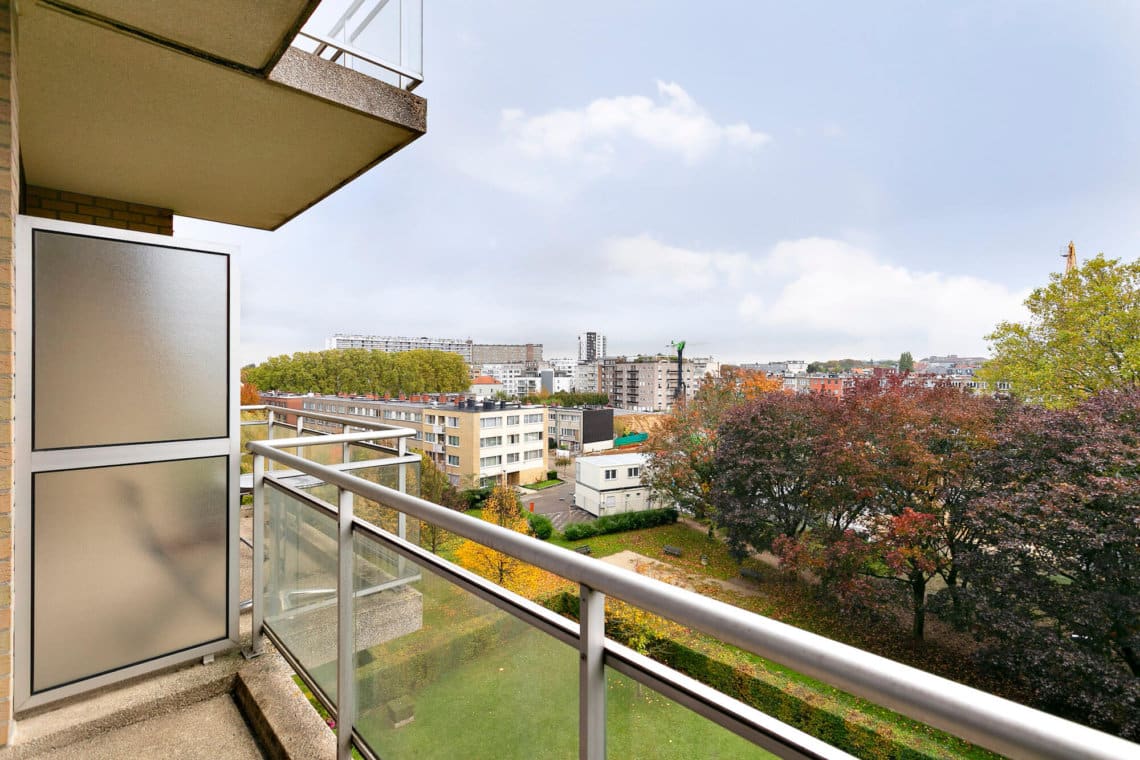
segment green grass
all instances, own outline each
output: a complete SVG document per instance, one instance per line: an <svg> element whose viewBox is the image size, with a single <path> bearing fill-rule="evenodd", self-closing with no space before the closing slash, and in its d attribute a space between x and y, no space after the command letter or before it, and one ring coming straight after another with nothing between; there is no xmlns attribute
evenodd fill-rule
<svg viewBox="0 0 1140 760"><path fill-rule="evenodd" d="M659 559L682 570L701 573L715 578L726 579L738 575L739 567L722 542L714 539L710 540L705 534L678 523L673 525L603 535L577 541L568 541L559 534L552 537L551 542L563 547L573 549L586 544L590 545L594 557L604 557L626 550L631 550L654 559ZM677 546L683 550L680 558L664 554L664 545ZM702 553L708 557L708 566L703 566L700 560Z"/></svg>
<svg viewBox="0 0 1140 760"><path fill-rule="evenodd" d="M363 712L357 727L375 749L384 757L530 758L572 758L577 756L578 708L578 655L575 650L533 629L525 629L503 646L484 652L474 660L447 669L443 677L418 689L411 697L415 705L415 721L399 729L391 727L382 705ZM689 760L693 758L767 758L771 755L671 701L610 671L607 684L607 745L611 757Z"/></svg>
<svg viewBox="0 0 1140 760"><path fill-rule="evenodd" d="M526 485L525 488L533 490L542 490L559 485L565 482L559 479L554 479L552 480L546 480Z"/></svg>

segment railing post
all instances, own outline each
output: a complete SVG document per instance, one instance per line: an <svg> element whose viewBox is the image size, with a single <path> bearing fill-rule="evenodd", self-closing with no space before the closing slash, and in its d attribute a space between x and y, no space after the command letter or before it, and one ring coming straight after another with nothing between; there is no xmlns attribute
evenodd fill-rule
<svg viewBox="0 0 1140 760"><path fill-rule="evenodd" d="M251 582L252 586L251 641L245 653L248 658L261 654L264 619L264 576L265 548L264 531L265 521L264 508L265 456L254 453L252 460L252 493L253 497Z"/></svg>
<svg viewBox="0 0 1140 760"><path fill-rule="evenodd" d="M410 465L401 463L398 467L398 490L402 493L407 493L407 469ZM397 511L397 533L400 538L406 540L407 524L407 516L405 512L401 511ZM402 555L397 555L397 572L399 577L404 577L406 573L406 558ZM398 445L398 449L404 448L402 444L404 439L398 439L402 442Z"/></svg>
<svg viewBox="0 0 1140 760"><path fill-rule="evenodd" d="M605 595L584 584L580 584L580 628L579 751L579 760L604 760L606 753L606 686L604 666L604 609Z"/></svg>
<svg viewBox="0 0 1140 760"><path fill-rule="evenodd" d="M299 438L301 436L303 431L303 427L304 417L298 414L296 418L296 434Z"/></svg>
<svg viewBox="0 0 1140 760"><path fill-rule="evenodd" d="M270 440L272 439L272 433L273 427L275 423L275 414L274 410L271 406L268 410L267 421L267 439Z"/></svg>
<svg viewBox="0 0 1140 760"><path fill-rule="evenodd" d="M337 633L337 760L351 760L352 730L355 720L355 679L354 622L353 523L353 492L340 487L339 492L338 536Z"/></svg>

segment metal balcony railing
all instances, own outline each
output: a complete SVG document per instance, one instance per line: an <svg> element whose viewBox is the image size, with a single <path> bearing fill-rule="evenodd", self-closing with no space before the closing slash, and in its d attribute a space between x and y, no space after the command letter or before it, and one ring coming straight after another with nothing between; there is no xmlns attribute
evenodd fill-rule
<svg viewBox="0 0 1140 760"><path fill-rule="evenodd" d="M292 44L298 48L410 91L423 82L423 0L324 0L312 14Z"/></svg>
<svg viewBox="0 0 1140 760"><path fill-rule="evenodd" d="M656 580L603 563L417 498L418 462L404 447L413 430L342 418L343 434L276 438L272 427L280 409L268 411L268 440L250 441L254 503L253 649L268 636L337 721L339 758L349 758L354 746L364 757L443 756L460 752L456 725L495 736L497 757L577 756L597 760L606 757L607 737L624 719L606 700L614 686L646 687L668 699L704 741L741 741L727 756L742 756L750 747L793 758L848 758L848 754L605 637L604 601L607 595L760 656L1012 758L1136 758L1137 745ZM423 549L408 531L410 517L578 584L581 599L579 625ZM532 734L479 723L485 705L462 702L463 685L486 680L493 685L488 701L510 700L512 692L499 682L508 666L524 672L524 689L576 692L578 710L568 711L565 704L524 702L515 709L550 712L542 729ZM430 747L412 744L406 725L416 717L409 694L418 695L436 728L418 738L439 743ZM339 463L323 464L298 454L326 447L341 450ZM675 723L641 737L642 747L669 741ZM388 458L354 461L353 447L368 445L384 452ZM291 430L305 430L301 419Z"/></svg>

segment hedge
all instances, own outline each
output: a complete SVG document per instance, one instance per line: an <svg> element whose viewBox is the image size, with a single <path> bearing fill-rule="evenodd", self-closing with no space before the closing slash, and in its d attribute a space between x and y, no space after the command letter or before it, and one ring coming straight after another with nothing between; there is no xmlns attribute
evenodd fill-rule
<svg viewBox="0 0 1140 760"><path fill-rule="evenodd" d="M590 523L571 523L563 530L566 540L576 541L595 536L654 527L675 523L678 518L678 510L671 508L622 513L602 517Z"/></svg>
<svg viewBox="0 0 1140 760"><path fill-rule="evenodd" d="M531 529L537 538L541 540L547 540L552 536L554 528L551 519L545 515L539 514L527 513L527 519Z"/></svg>

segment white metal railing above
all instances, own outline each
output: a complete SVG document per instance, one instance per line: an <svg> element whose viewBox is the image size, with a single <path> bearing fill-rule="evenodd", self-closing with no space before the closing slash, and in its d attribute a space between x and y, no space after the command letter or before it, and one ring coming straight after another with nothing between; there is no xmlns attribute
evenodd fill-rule
<svg viewBox="0 0 1140 760"><path fill-rule="evenodd" d="M423 82L422 40L423 26L423 0L324 0L317 8L294 40L293 45L316 55L411 91Z"/></svg>

